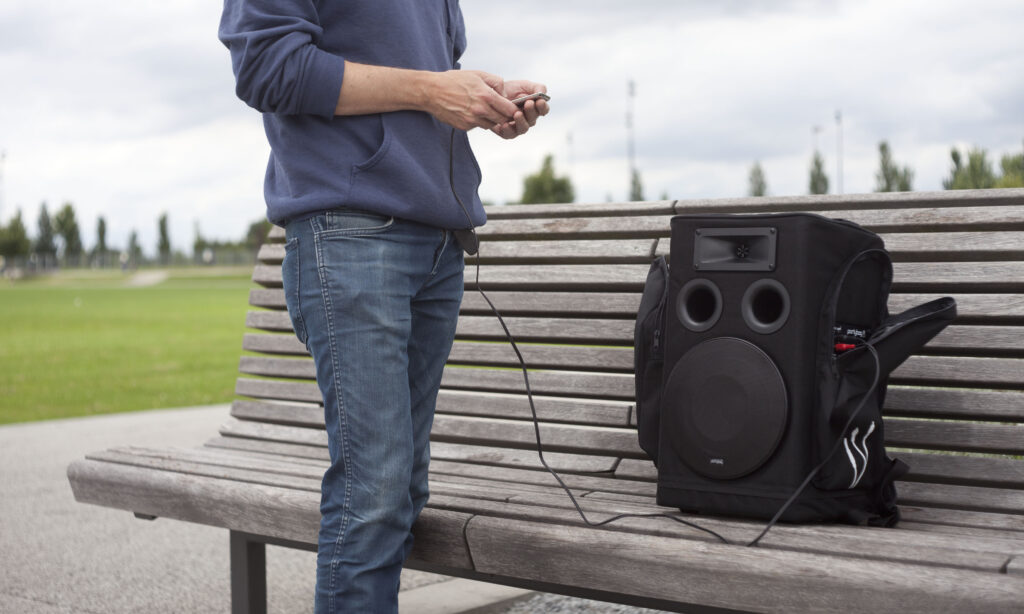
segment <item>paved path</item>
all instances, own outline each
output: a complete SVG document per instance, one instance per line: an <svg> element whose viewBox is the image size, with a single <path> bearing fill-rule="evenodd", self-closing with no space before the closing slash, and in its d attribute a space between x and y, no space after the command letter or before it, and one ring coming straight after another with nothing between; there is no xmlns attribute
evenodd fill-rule
<svg viewBox="0 0 1024 614"><path fill-rule="evenodd" d="M227 530L164 519L143 522L128 512L75 503L66 476L66 465L90 452L120 445L197 446L212 436L228 415L228 405L184 409L162 410L0 426L0 614L50 614L221 613L230 611ZM501 604L529 594L522 591L407 570L403 577L402 614L446 614L501 611ZM311 612L315 553L267 546L268 608L273 613Z"/></svg>

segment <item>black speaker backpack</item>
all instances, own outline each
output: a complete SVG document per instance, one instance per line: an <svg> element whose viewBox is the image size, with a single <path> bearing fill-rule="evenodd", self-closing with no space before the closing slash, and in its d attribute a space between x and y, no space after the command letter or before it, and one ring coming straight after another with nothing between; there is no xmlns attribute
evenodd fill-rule
<svg viewBox="0 0 1024 614"><path fill-rule="evenodd" d="M909 469L886 454L882 411L889 373L951 322L957 310L953 298L940 298L891 317L886 309L893 276L891 260L879 236L851 222L804 213L736 215L683 215L672 218L670 267L662 257L652 263L638 313L635 334L636 405L639 443L658 468L657 503L689 512L800 522L832 521L889 526L899 521L894 481Z"/></svg>

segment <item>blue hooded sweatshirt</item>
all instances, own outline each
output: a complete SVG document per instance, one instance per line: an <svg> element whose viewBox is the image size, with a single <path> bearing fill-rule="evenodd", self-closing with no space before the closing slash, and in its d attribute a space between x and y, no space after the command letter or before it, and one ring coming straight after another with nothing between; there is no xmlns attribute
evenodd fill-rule
<svg viewBox="0 0 1024 614"><path fill-rule="evenodd" d="M459 0L225 0L218 38L230 49L238 97L261 112L271 151L264 186L268 220L280 225L334 208L351 207L449 229L482 225L486 219L477 191L481 175L465 131L455 130L423 112L407 111L355 116L333 116L344 75L344 60L373 65L435 71L455 69L467 43ZM456 191L468 210L468 216L452 194L451 174Z"/></svg>

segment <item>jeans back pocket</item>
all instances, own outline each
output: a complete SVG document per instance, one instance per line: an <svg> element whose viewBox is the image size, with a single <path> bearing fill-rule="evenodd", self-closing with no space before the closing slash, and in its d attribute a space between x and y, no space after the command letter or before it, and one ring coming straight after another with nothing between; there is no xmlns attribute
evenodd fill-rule
<svg viewBox="0 0 1024 614"><path fill-rule="evenodd" d="M282 279L287 309L295 335L305 345L307 341L307 335L300 307L300 266L299 237L294 237L286 241L285 248L285 254L282 264Z"/></svg>

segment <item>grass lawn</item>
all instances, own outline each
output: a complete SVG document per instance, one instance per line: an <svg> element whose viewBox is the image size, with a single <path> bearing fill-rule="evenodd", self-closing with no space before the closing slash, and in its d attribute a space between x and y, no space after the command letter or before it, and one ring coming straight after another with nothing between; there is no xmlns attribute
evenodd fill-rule
<svg viewBox="0 0 1024 614"><path fill-rule="evenodd" d="M227 402L232 398L238 367L252 268L170 269L166 279L148 287L132 287L130 275L109 271L74 271L13 283L0 279L0 424L7 423L164 407L174 407Z"/></svg>

